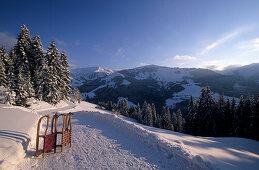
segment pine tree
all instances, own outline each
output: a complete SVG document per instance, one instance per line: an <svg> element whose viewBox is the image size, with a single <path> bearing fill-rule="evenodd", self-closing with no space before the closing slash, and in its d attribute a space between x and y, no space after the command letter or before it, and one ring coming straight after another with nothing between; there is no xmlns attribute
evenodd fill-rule
<svg viewBox="0 0 259 170"><path fill-rule="evenodd" d="M176 127L173 128L178 129L175 131L182 132L183 132L184 120L182 116L181 110L179 109L178 109L176 114L177 120L177 122Z"/></svg>
<svg viewBox="0 0 259 170"><path fill-rule="evenodd" d="M173 112L171 120L172 120L172 124L174 128L174 131L178 131L177 126L177 116L175 112Z"/></svg>
<svg viewBox="0 0 259 170"><path fill-rule="evenodd" d="M137 113L136 117L137 119L136 120L140 123L142 123L142 118L141 114L142 116L140 105L138 102L137 106L137 110L136 108Z"/></svg>
<svg viewBox="0 0 259 170"><path fill-rule="evenodd" d="M159 125L158 118L157 117L156 108L154 103L153 102L151 106L153 121L153 125L154 127L158 127Z"/></svg>
<svg viewBox="0 0 259 170"><path fill-rule="evenodd" d="M31 83L31 76L30 63L29 63L31 56L31 38L29 34L29 31L25 25L23 25L22 28L22 32L18 35L17 39L17 43L14 47L15 58L13 64L14 62L13 72L15 76L14 87L14 91L16 94L17 104L20 105L25 105L27 101L28 98L33 97L34 97L34 91L33 87ZM21 83L26 83L22 85L21 84ZM23 95L24 96L19 96L19 95ZM25 101L20 101L23 100Z"/></svg>
<svg viewBox="0 0 259 170"><path fill-rule="evenodd" d="M189 134L194 134L195 132L195 123L196 109L197 109L196 105L197 103L195 99L191 96L190 101L188 105L188 112L186 118L185 128L185 132Z"/></svg>
<svg viewBox="0 0 259 170"><path fill-rule="evenodd" d="M5 47L3 45L0 50L0 58L2 66L0 67L4 67L0 69L4 70L5 80L2 82L1 83L3 86L9 89L10 85L10 81L9 76L11 70L10 70L12 63L11 59L10 59L9 55L6 51Z"/></svg>
<svg viewBox="0 0 259 170"><path fill-rule="evenodd" d="M0 86L7 87L7 78L5 72L5 68L2 60L0 57Z"/></svg>
<svg viewBox="0 0 259 170"><path fill-rule="evenodd" d="M82 96L78 88L76 86L73 90L73 94L72 99L73 102L77 102L80 103L81 99L82 101Z"/></svg>
<svg viewBox="0 0 259 170"><path fill-rule="evenodd" d="M162 112L161 125L163 129L172 130L174 130L174 126L172 125L171 120L170 112L169 108L163 107Z"/></svg>
<svg viewBox="0 0 259 170"><path fill-rule="evenodd" d="M61 90L61 85L63 82L61 79L60 74L62 73L61 71L61 67L59 61L59 55L58 50L56 47L55 41L53 39L49 47L48 48L46 56L48 63L48 68L47 82L46 82L48 86L47 89L43 95L45 96L45 101L46 101L52 104L57 104L61 99L62 101Z"/></svg>
<svg viewBox="0 0 259 170"><path fill-rule="evenodd" d="M123 99L119 101L118 110L119 108L119 113L120 113L125 116L128 117L129 116L128 113L128 109L129 109L127 100L125 99Z"/></svg>
<svg viewBox="0 0 259 170"><path fill-rule="evenodd" d="M205 136L215 136L216 134L216 123L214 118L215 112L215 102L213 97L211 91L208 86L202 88L200 97L199 98L197 112L196 116L197 126L196 134L198 135Z"/></svg>
<svg viewBox="0 0 259 170"><path fill-rule="evenodd" d="M247 96L246 101L245 99L244 110L244 114L243 118L244 124L244 128L243 133L244 137L248 137L251 138L252 136L252 130L250 126L251 126L252 118L253 115L252 114L254 106L252 105L254 105L254 101L252 97L251 96Z"/></svg>
<svg viewBox="0 0 259 170"><path fill-rule="evenodd" d="M225 136L227 131L226 130L226 124L225 124L221 122L225 122L225 113L224 111L226 103L223 95L222 94L216 103L216 109L214 118L216 121L216 135L219 136Z"/></svg>
<svg viewBox="0 0 259 170"><path fill-rule="evenodd" d="M153 126L153 122L152 111L150 104L148 104L145 100L142 108L142 120L143 124L150 126Z"/></svg>
<svg viewBox="0 0 259 170"><path fill-rule="evenodd" d="M240 137L244 135L243 133L244 133L245 122L244 121L244 99L242 95L240 98L240 99L239 103L237 107L236 116L237 126L235 128L235 134Z"/></svg>
<svg viewBox="0 0 259 170"><path fill-rule="evenodd" d="M32 81L34 85L35 92L35 96L40 100L43 100L47 97L43 95L48 89L48 80L47 82L48 77L47 77L49 73L48 72L48 65L46 57L44 56L43 47L40 38L41 37L37 35L37 36L33 38L31 50L32 55L33 55L34 60L32 63L34 64L30 67L33 69L32 74Z"/></svg>
<svg viewBox="0 0 259 170"><path fill-rule="evenodd" d="M61 84L62 90L61 88L62 95L62 99L67 99L67 98L71 93L71 82L70 73L68 67L68 61L67 57L65 53L65 51L62 51L61 55L60 56L61 70L62 74L61 72L61 77L63 84Z"/></svg>
<svg viewBox="0 0 259 170"><path fill-rule="evenodd" d="M235 98L232 98L230 109L230 115L233 116L233 120L231 125L230 128L230 136L236 136L235 130L236 130L237 125L238 121L236 111L236 103Z"/></svg>
<svg viewBox="0 0 259 170"><path fill-rule="evenodd" d="M224 109L225 117L225 122L224 120L225 124L224 122L225 126L225 134L226 136L230 136L231 132L231 128L233 124L234 116L231 112L231 104L229 99L228 97L224 108L222 109Z"/></svg>

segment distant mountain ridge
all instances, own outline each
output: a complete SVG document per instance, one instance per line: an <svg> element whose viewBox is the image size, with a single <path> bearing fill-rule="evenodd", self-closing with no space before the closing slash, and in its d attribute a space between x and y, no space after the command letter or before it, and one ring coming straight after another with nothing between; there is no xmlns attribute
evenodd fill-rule
<svg viewBox="0 0 259 170"><path fill-rule="evenodd" d="M172 109L179 108L186 106L191 95L198 98L202 87L208 85L212 88L215 98L222 94L232 97L240 97L240 95L259 95L259 88L256 81L258 81L256 65L250 65L252 66L240 67L242 73L246 70L251 70L253 72L248 80L237 74L238 68L234 70L233 74L219 73L208 69L192 68L175 68L153 65L149 65L130 69L126 69L118 71L114 71L110 69L98 67L95 67L76 69L71 70L72 84L78 87L83 94L85 100L93 102L106 101L110 100L114 102L121 98L126 98L131 102L135 104L139 103L142 104L145 100L150 103L155 103L158 108L166 105L172 108Z"/></svg>

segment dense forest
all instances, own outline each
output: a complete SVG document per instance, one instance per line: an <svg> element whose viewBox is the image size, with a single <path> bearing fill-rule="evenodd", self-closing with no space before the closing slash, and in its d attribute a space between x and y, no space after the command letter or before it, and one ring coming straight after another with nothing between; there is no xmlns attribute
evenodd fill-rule
<svg viewBox="0 0 259 170"><path fill-rule="evenodd" d="M133 118L140 123L150 126L166 129L189 134L199 136L231 137L229 136L238 137L244 137L259 140L259 96L255 97L249 96L245 99L241 96L238 103L235 98L231 100L222 96L217 100L215 100L209 87L207 86L202 88L199 99L192 98L191 96L187 111L186 117L183 117L180 108L175 112L171 113L169 108L163 106L161 114L158 114L154 103L150 104L145 101L141 108L139 103L136 108L133 106L129 107L126 99L121 99L118 104L110 102L100 102L99 104L107 110L111 110L115 113L124 115L125 116Z"/></svg>

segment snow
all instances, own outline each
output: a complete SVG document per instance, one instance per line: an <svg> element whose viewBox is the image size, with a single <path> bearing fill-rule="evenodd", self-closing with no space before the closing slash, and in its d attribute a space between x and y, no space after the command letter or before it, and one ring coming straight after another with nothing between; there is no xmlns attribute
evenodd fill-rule
<svg viewBox="0 0 259 170"><path fill-rule="evenodd" d="M191 95L195 98L197 98L198 99L200 95L201 89L202 88L191 80L188 80L188 84L183 84L184 90L181 91L177 93L174 93L172 98L170 98L166 99L166 105L171 108L173 108L177 105L175 104L182 102L184 100L189 100Z"/></svg>
<svg viewBox="0 0 259 170"><path fill-rule="evenodd" d="M117 77L117 76L125 78L123 77L126 77L122 74L118 72L113 72L113 73L108 75L107 77L101 79L107 82L111 81L113 78Z"/></svg>
<svg viewBox="0 0 259 170"><path fill-rule="evenodd" d="M4 117L0 119L0 127L1 131L0 136L0 153L1 157L0 162L0 169L258 169L259 165L259 142L252 140L240 138L227 138L197 137L157 128L146 126L138 123L134 120L120 115L118 116L108 111L96 109L96 105L85 102L78 104L73 104L69 102L63 102L57 107L52 107L51 110L43 109L44 107L38 105L48 105L37 101L30 109L5 105L0 105L1 113L4 113ZM34 157L35 149L35 138L36 134L35 123L27 123L37 121L40 115L56 112L57 111L61 113L73 112L72 121L73 131L72 144L72 148L66 147L62 153L58 150L56 154L51 153L47 153L44 159L40 157ZM7 134L3 130L8 130L11 134ZM14 142L13 140L20 140L20 142ZM5 139L7 135L12 137ZM11 120L15 117L18 119Z"/></svg>
<svg viewBox="0 0 259 170"><path fill-rule="evenodd" d="M128 86L128 85L132 83L127 80L125 78L121 84L122 85Z"/></svg>
<svg viewBox="0 0 259 170"><path fill-rule="evenodd" d="M94 80L98 78L102 78L107 76L108 75L113 73L114 71L110 69L106 68L98 67L90 67L86 68L79 68L73 69L71 70L72 80L72 86L79 86L83 85L85 81L90 80Z"/></svg>
<svg viewBox="0 0 259 170"><path fill-rule="evenodd" d="M27 109L20 107L15 107L13 106L0 104L0 111L1 115L0 124L0 169L14 169L16 164L22 161L24 156L26 156L26 152L28 145L31 140L31 136L35 135L32 130L36 125L36 121L38 117L37 113Z"/></svg>
<svg viewBox="0 0 259 170"><path fill-rule="evenodd" d="M144 71L137 73L138 74L134 77L138 80L141 80L149 78L152 78L158 81L165 82L180 82L184 80L185 78L190 77L189 70L185 69L175 68L162 67L154 66L144 66L147 67L153 67L154 69L154 71ZM141 68L139 68L135 70L135 72L140 69ZM144 68L140 67L143 69L146 69Z"/></svg>

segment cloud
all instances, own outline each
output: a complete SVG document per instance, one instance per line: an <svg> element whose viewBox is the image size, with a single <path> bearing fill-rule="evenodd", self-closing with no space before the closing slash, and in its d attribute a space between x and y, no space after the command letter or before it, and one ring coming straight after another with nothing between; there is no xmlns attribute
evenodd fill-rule
<svg viewBox="0 0 259 170"><path fill-rule="evenodd" d="M255 51L259 51L259 38L255 38L257 39L252 40L251 44L252 43L253 50Z"/></svg>
<svg viewBox="0 0 259 170"><path fill-rule="evenodd" d="M172 60L195 60L198 58L186 55L177 55L173 57ZM170 59L170 58L169 57L169 59Z"/></svg>
<svg viewBox="0 0 259 170"><path fill-rule="evenodd" d="M10 49L14 46L16 42L16 38L8 34L9 33L0 32L0 46L4 45L6 48L6 49Z"/></svg>
<svg viewBox="0 0 259 170"><path fill-rule="evenodd" d="M145 63L141 62L142 63L139 63L138 67L150 65L150 64Z"/></svg>
<svg viewBox="0 0 259 170"><path fill-rule="evenodd" d="M238 45L237 43L237 48L240 50L250 53L256 52L259 51L259 38L255 38L248 41L246 41L240 42Z"/></svg>
<svg viewBox="0 0 259 170"><path fill-rule="evenodd" d="M222 37L214 42L210 44L205 48L202 50L200 54L203 55L207 53L214 48L233 38L240 34L242 31L241 29L234 31Z"/></svg>
<svg viewBox="0 0 259 170"><path fill-rule="evenodd" d="M68 44L63 41L59 39L55 38L56 43L61 46L66 46Z"/></svg>
<svg viewBox="0 0 259 170"><path fill-rule="evenodd" d="M244 63L236 62L230 61L232 62L225 60L212 60L210 61L205 61L200 64L202 65L198 65L197 68L205 68L213 70L223 70L232 68L236 67L240 66L239 67L250 63Z"/></svg>

